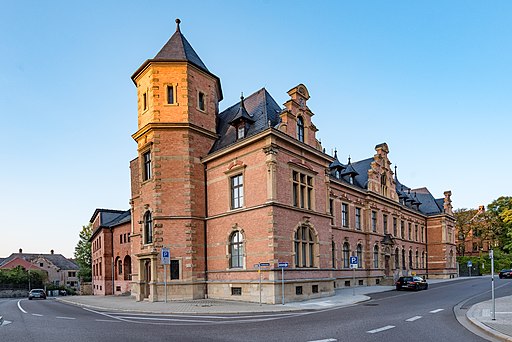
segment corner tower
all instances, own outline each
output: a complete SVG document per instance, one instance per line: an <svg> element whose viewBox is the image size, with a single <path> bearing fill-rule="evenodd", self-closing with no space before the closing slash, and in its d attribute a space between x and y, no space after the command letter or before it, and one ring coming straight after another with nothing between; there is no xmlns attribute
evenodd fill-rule
<svg viewBox="0 0 512 342"><path fill-rule="evenodd" d="M136 142L138 157L130 163L132 190L132 215L133 229L131 243L134 256L132 294L139 300L147 298L153 301L164 299L164 270L160 258L162 248L170 248L170 264L166 271L168 296L177 299L203 298L205 294L205 222L206 217L204 168L201 159L207 155L216 139L216 119L218 112L218 103L223 99L219 78L209 71L180 30L180 20L176 19L176 31L154 58L145 61L131 77L137 88L138 130L132 136Z"/></svg>

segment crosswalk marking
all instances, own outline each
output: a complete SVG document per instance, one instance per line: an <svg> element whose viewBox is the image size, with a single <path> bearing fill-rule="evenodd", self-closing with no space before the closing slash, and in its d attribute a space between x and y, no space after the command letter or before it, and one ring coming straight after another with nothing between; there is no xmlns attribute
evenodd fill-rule
<svg viewBox="0 0 512 342"><path fill-rule="evenodd" d="M390 325L380 328L368 331L366 332L372 334L373 334L387 330L394 328L395 328L395 326Z"/></svg>

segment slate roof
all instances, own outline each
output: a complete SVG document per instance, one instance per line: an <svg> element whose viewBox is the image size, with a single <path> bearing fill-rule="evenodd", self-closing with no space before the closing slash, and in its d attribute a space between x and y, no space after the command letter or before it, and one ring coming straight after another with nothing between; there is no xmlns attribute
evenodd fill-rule
<svg viewBox="0 0 512 342"><path fill-rule="evenodd" d="M16 266L20 266L27 270L35 270L47 272L43 269L38 266L33 264L26 260L18 257L15 257L6 262L2 263L0 263L0 269L12 269L18 267Z"/></svg>
<svg viewBox="0 0 512 342"><path fill-rule="evenodd" d="M176 61L184 61L188 62L209 73L210 72L197 54L194 50L190 44L183 35L180 30L179 23L180 23L179 19L176 19L177 25L176 31L171 37L168 41L156 55L153 60Z"/></svg>
<svg viewBox="0 0 512 342"><path fill-rule="evenodd" d="M244 99L244 106L248 115L255 121L249 124L245 138L256 134L268 128L270 119L270 126L274 127L280 123L280 114L282 109L264 87ZM218 114L217 133L219 137L213 146L210 152L214 152L230 145L236 142L236 128L229 124L236 116L240 107L240 101Z"/></svg>
<svg viewBox="0 0 512 342"><path fill-rule="evenodd" d="M91 224L99 214L100 218L100 225L94 230L91 236L91 240L93 236L94 237L97 232L103 228L111 228L131 221L131 210L124 210L102 209L96 209L90 220Z"/></svg>
<svg viewBox="0 0 512 342"><path fill-rule="evenodd" d="M60 254L46 254L24 253L13 253L3 261L2 265L4 265L12 260L16 258L20 258L30 262L38 257L42 257L46 259L60 269L65 270L78 270L79 266L72 261L66 258Z"/></svg>
<svg viewBox="0 0 512 342"><path fill-rule="evenodd" d="M337 151L335 150L334 160L329 166L330 169L335 170L340 170L340 171L344 169L345 167L338 159L337 155Z"/></svg>

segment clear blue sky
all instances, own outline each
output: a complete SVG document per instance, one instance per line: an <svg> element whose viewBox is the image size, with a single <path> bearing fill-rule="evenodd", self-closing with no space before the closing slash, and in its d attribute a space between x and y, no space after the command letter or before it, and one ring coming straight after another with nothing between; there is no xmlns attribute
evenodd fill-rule
<svg viewBox="0 0 512 342"><path fill-rule="evenodd" d="M311 95L308 105L316 115L312 118L319 129L318 135L327 151L337 148L342 163L350 155L354 161L371 157L377 144L387 141L392 163L398 166L399 180L411 187L428 187L435 197L442 197L445 190L452 190L454 208L473 208L488 203L502 195L512 195L510 144L512 125L511 101L512 79L512 2L507 1L211 1L19 1L2 2L0 17L0 105L3 151L0 171L1 187L0 258L20 249L34 253L55 251L71 258L82 225L87 224L95 208L129 209L129 161L136 156L136 145L130 135L136 131L136 90L129 77L146 59L152 58L175 31L175 18L182 18L181 30L209 69L221 78L224 95L221 110L237 102L242 90L247 95L265 86L279 104L287 101L286 91L300 83L307 85Z"/></svg>

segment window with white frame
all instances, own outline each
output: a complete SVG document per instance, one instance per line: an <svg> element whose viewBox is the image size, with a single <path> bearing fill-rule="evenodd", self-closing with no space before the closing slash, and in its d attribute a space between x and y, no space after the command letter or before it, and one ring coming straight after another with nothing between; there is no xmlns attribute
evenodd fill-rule
<svg viewBox="0 0 512 342"><path fill-rule="evenodd" d="M357 230L361 230L361 208L356 208L355 211L355 229Z"/></svg>
<svg viewBox="0 0 512 342"><path fill-rule="evenodd" d="M234 176L233 175L230 179L231 195L231 209L233 209L242 208L244 204L244 192L243 175L239 174Z"/></svg>
<svg viewBox="0 0 512 342"><path fill-rule="evenodd" d="M349 224L348 219L348 204L344 203L342 203L342 226L344 227L348 227Z"/></svg>
<svg viewBox="0 0 512 342"><path fill-rule="evenodd" d="M243 237L240 231L236 231L231 234L229 241L230 264L230 268L243 268L243 262L244 250Z"/></svg>

